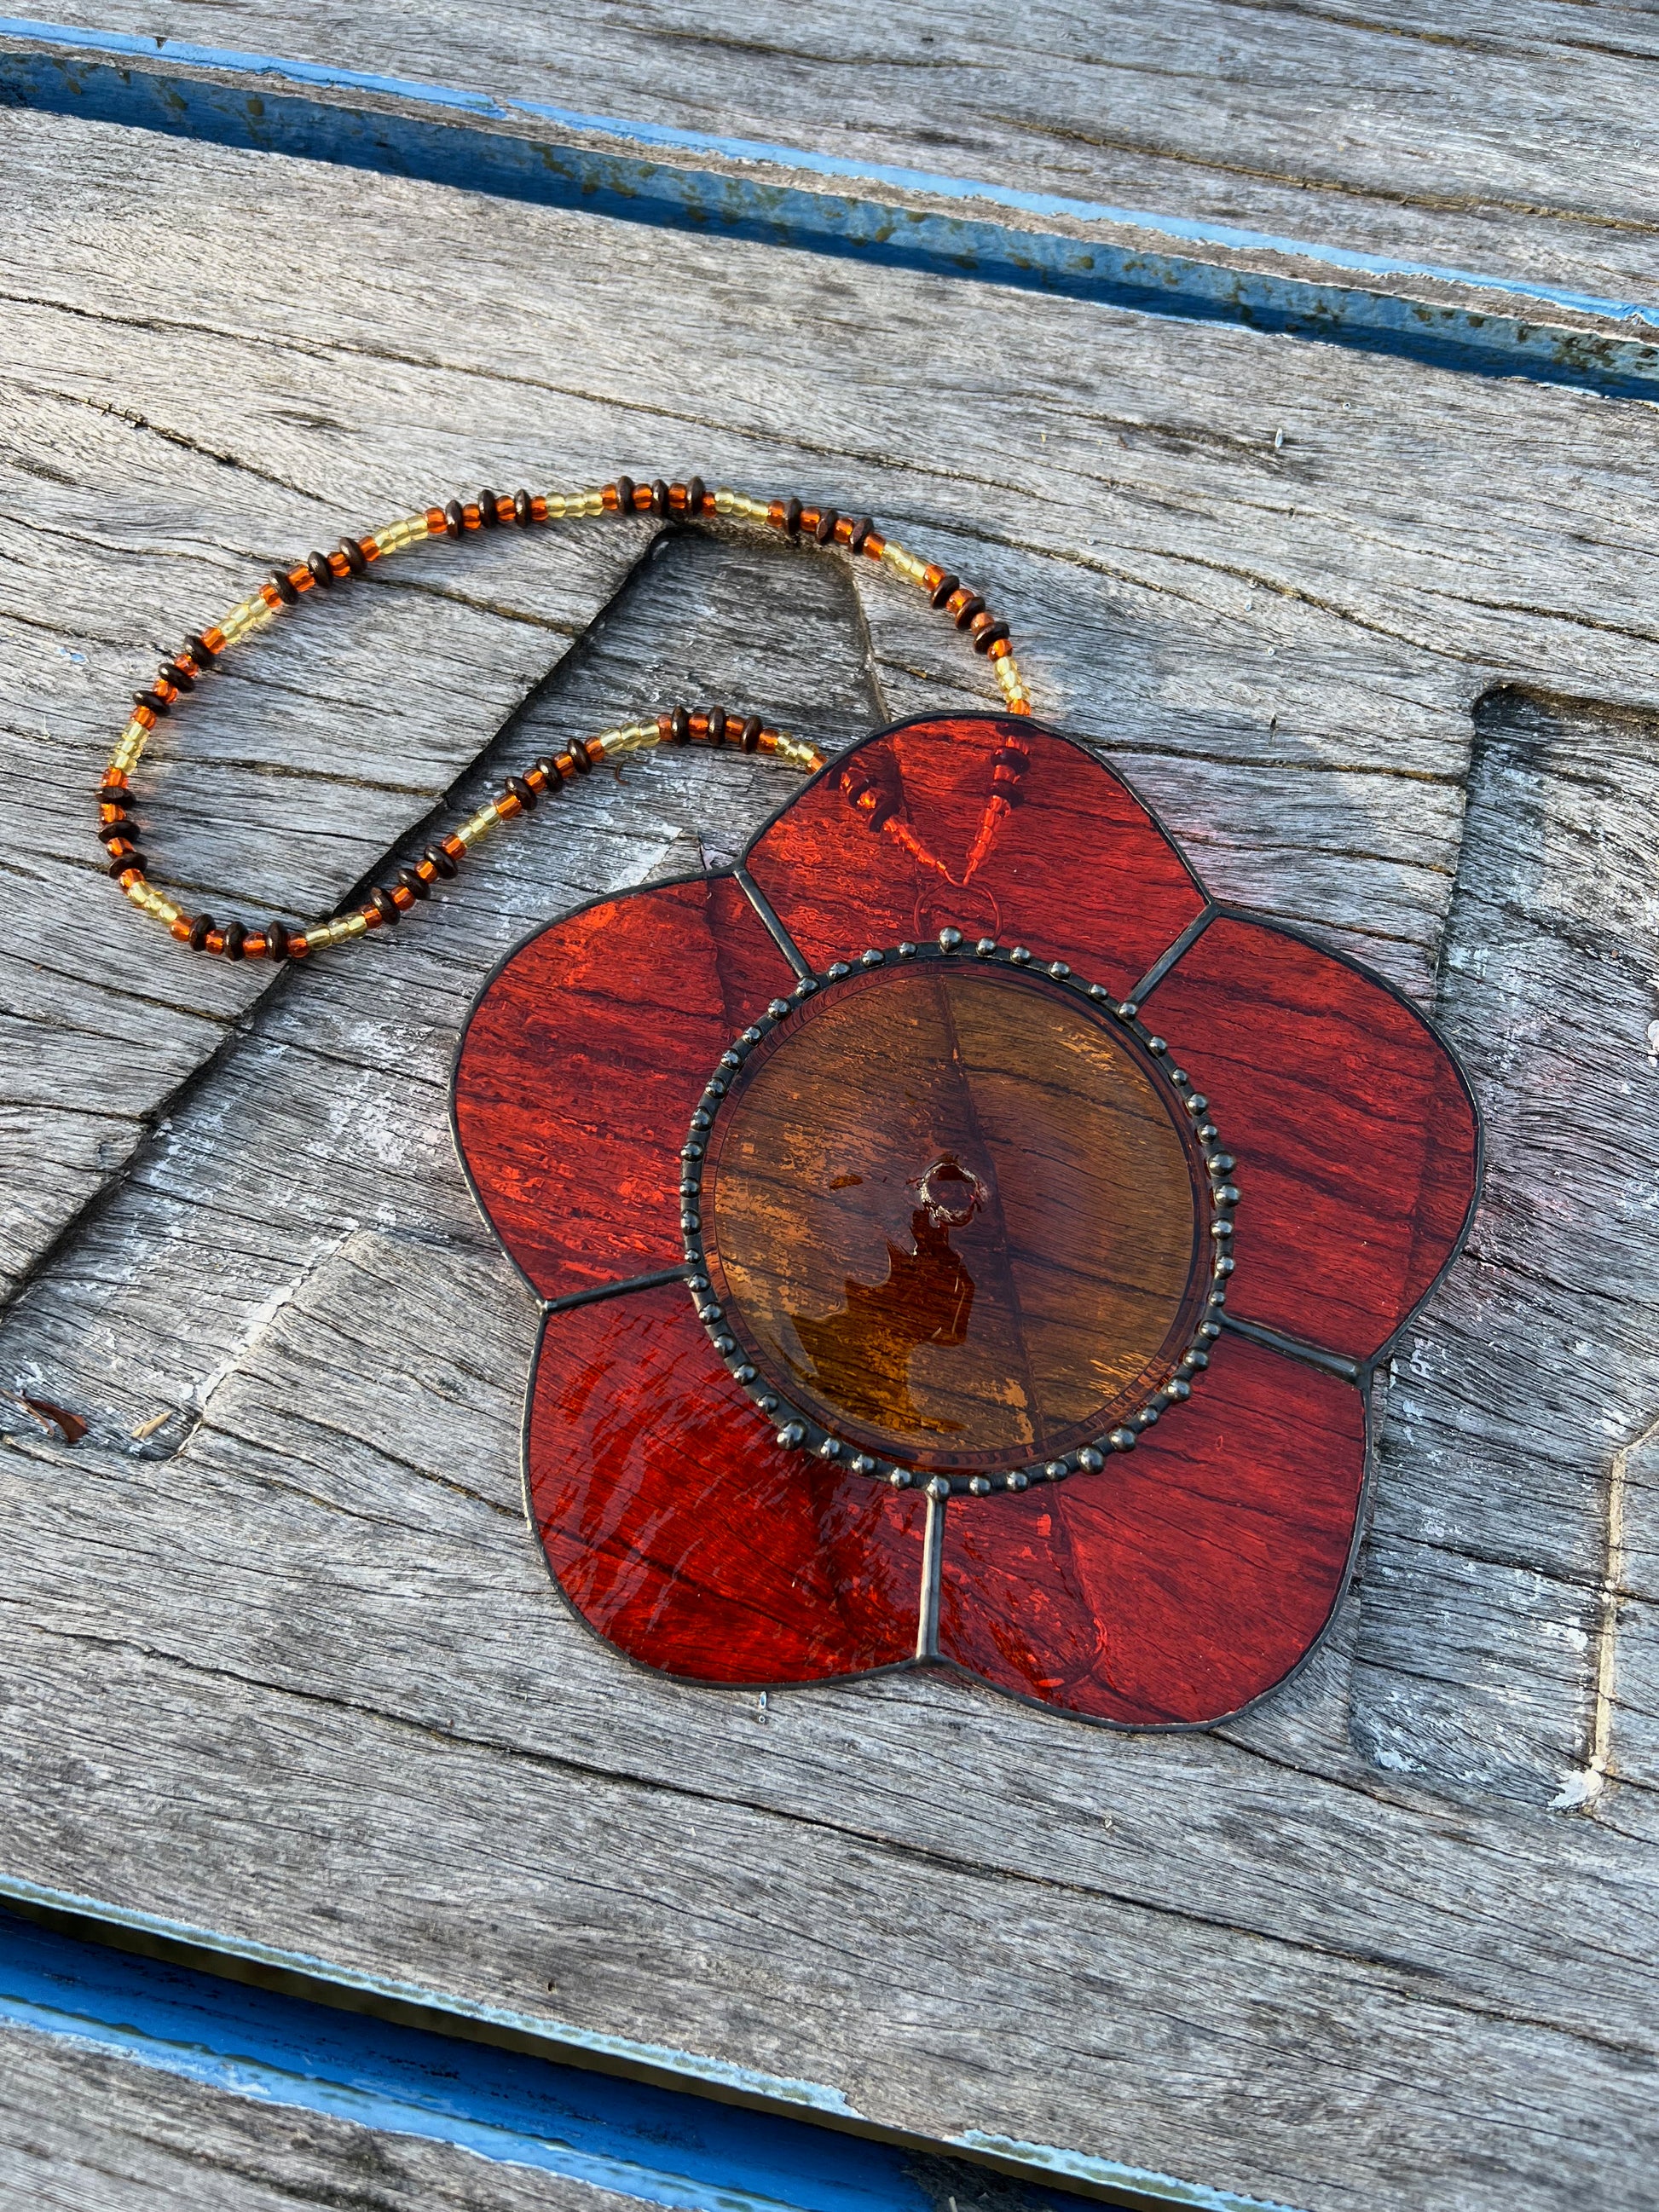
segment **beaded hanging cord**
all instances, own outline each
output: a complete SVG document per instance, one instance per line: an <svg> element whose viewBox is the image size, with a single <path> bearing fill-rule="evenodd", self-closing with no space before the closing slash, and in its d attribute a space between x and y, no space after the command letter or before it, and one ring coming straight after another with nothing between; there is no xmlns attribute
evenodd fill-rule
<svg viewBox="0 0 1659 2212"><path fill-rule="evenodd" d="M1028 715L1030 703L1012 653L1008 629L960 579L879 534L871 519L854 520L796 499L759 501L723 488L710 493L701 482L642 484L623 477L600 488L562 495L482 492L476 501L428 507L271 575L216 625L189 637L136 702L100 787L100 830L112 874L129 899L191 948L233 959L299 960L397 923L443 880L455 877L469 850L499 823L528 811L600 763L665 744L732 748L774 757L811 773L826 764L819 750L750 717L739 719L717 706L694 714L680 705L652 718L571 741L568 750L544 756L507 782L501 793L348 912L293 932L278 921L257 928L185 912L150 884L133 814L132 780L151 730L236 646L316 589L331 590L364 575L373 563L434 538L459 538L476 531L624 514L750 523L875 561L919 588L989 658L1010 713ZM915 858L945 872L898 816L894 799L853 764L842 776L842 792L876 833L886 832L915 847ZM1024 759L1015 745L994 762L981 843L1014 801Z"/></svg>

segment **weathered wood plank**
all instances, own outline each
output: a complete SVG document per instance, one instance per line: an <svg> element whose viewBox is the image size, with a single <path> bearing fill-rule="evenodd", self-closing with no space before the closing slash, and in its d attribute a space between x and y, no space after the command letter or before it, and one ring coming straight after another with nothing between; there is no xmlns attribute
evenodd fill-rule
<svg viewBox="0 0 1659 2212"><path fill-rule="evenodd" d="M1654 1859L1615 1790L1586 1817L1543 1810L1535 1779L1583 1723L1589 1653L1537 1667L1500 1773L1456 1782L1456 1715L1430 1702L1399 1713L1384 1593L1425 1577L1420 1472L1381 1480L1378 1536L1351 1711L1346 1643L1231 1741L1113 1739L926 1680L757 1701L682 1691L626 1669L565 1619L516 1517L516 1398L533 1315L465 1202L441 1124L447 1042L478 980L507 945L577 896L734 848L781 793L735 764L656 758L489 851L437 917L252 1003L180 997L173 1076L131 1109L170 1118L45 1261L3 1328L4 1377L90 1415L94 1437L70 1454L20 1425L3 1462L14 1540L1 1614L14 1724L1 1777L15 1870L451 1990L827 2083L876 2117L939 2136L975 2127L1315 2205L1642 2203L1651 2160ZM73 586L9 579L5 652L27 693L59 860L33 896L17 960L58 959L94 1030L113 993L201 974L89 877L79 814L129 663L294 539L493 473L642 464L670 432L691 463L761 485L810 477L949 557L1011 609L1047 711L1113 747L1229 895L1321 924L1425 994L1453 906L1473 703L1498 680L1650 711L1659 665L1641 597L1655 532L1638 416L1566 394L1464 384L1231 331L1181 331L1078 304L1030 308L980 290L603 226L372 180L343 209L328 173L15 119L19 202L36 226L0 336L0 369L19 401L8 502L24 526L101 520ZM778 709L830 743L985 680L896 590L773 552L672 545L575 654L568 643L640 550L595 533L546 568L410 569L248 655L247 690L202 737L227 773L209 788L185 719L155 770L157 848L236 881L251 856L331 900L468 767L526 694L533 702L488 765L687 689ZM1515 1618L1487 1578L1492 1530L1460 1458L1440 1552L1468 1570L1454 1613L1468 1729L1490 1724L1480 1685ZM1577 1589L1606 1516L1586 1428L1557 1492L1513 1496L1517 1571ZM145 571L158 620L110 625L94 676L57 655L61 610L121 609L129 562L169 540L204 549ZM212 288L179 244L210 221L253 233L280 178L284 248ZM1545 1358L1592 1283L1506 1305L1518 1370ZM254 715L305 800L284 821L233 777ZM111 404L164 424L65 465L59 427ZM47 1040L38 1116L100 1080L91 1043ZM752 358L641 342L669 297L680 325L753 330ZM106 986L62 952L88 894L107 899ZM1591 840L1516 894L1546 921ZM1347 1744L1348 1728L1425 1778L1379 1771ZM163 329L147 285L155 265L179 271ZM431 670L455 706L434 734Z"/></svg>
<svg viewBox="0 0 1659 2212"><path fill-rule="evenodd" d="M1598 1649L1607 1586L1619 1584L1613 1462L1652 1427L1659 1389L1654 1359L1659 1288L1647 1231L1659 1155L1644 1103L1655 1083L1650 1022L1656 1011L1648 852L1658 788L1652 719L1505 689L1483 702L1439 1002L1487 1102L1488 1196L1466 1261L1395 1363L1358 1655L1361 1679L1376 1670L1359 1737L1372 1757L1483 1787L1531 1790L1543 1798L1582 1788L1595 1754ZM1575 1694L1540 1698L1528 1685L1576 1685Z"/></svg>
<svg viewBox="0 0 1659 2212"><path fill-rule="evenodd" d="M15 2212L159 2212L164 2208L210 2204L216 2212L291 2212L295 2204L365 2212L636 2212L639 2200L549 2172L485 2160L465 2150L331 2116L240 2097L58 2036L0 2027L0 2204Z"/></svg>
<svg viewBox="0 0 1659 2212"><path fill-rule="evenodd" d="M1637 6L1599 6L1590 34L1582 9L1556 0L1476 12L1430 0L1355 15L1280 0L1244 9L1200 0L1157 9L1048 3L1009 15L980 4L909 17L867 4L810 24L775 0L745 10L741 25L715 0L692 7L639 6L623 21L600 7L482 9L453 0L410 24L290 6L252 18L229 0L192 6L187 25L145 0L60 9L62 21L286 57L820 154L1338 246L1386 258L1496 273L1623 300L1650 301L1656 170L1646 120L1656 44L1650 13Z"/></svg>

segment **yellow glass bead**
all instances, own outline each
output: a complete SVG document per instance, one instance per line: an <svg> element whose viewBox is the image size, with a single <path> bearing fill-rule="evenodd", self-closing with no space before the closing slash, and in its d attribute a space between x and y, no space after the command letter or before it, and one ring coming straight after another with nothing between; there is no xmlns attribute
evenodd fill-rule
<svg viewBox="0 0 1659 2212"><path fill-rule="evenodd" d="M641 749L656 739L657 732L654 725L636 724L608 730L586 742L589 753L598 750L606 757L614 757Z"/></svg>
<svg viewBox="0 0 1659 2212"><path fill-rule="evenodd" d="M884 543L881 557L883 563L908 580L920 584L924 575L927 564L908 550L890 539Z"/></svg>
<svg viewBox="0 0 1659 2212"><path fill-rule="evenodd" d="M463 844L470 847L493 829L501 818L496 805L492 802L481 810L453 833Z"/></svg>
<svg viewBox="0 0 1659 2212"><path fill-rule="evenodd" d="M262 595L256 594L232 609L218 625L227 645L232 644L275 619L276 610L270 606Z"/></svg>

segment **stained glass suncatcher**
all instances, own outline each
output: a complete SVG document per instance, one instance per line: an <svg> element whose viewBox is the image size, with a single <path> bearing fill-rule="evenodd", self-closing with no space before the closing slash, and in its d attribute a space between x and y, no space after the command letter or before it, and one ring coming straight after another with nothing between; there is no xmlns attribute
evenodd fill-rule
<svg viewBox="0 0 1659 2212"><path fill-rule="evenodd" d="M582 1620L643 1664L701 1682L769 1687L915 1663L952 1666L1047 1706L1133 1728L1211 1724L1265 1693L1306 1657L1340 1597L1360 1523L1370 1375L1457 1249L1475 1201L1480 1144L1468 1085L1430 1025L1381 979L1290 931L1217 907L1129 787L1082 748L1029 720L974 716L910 722L854 747L782 809L734 871L606 899L537 933L499 968L474 1008L456 1065L457 1141L486 1217L547 1308L526 1420L526 1498L555 1578Z"/></svg>

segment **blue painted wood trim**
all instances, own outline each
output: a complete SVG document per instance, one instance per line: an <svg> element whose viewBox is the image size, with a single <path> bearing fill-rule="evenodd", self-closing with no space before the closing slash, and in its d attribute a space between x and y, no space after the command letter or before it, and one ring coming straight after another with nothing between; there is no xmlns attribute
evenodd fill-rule
<svg viewBox="0 0 1659 2212"><path fill-rule="evenodd" d="M0 2024L72 2040L216 2089L356 2121L375 2130L450 2142L487 2157L557 2172L684 2212L933 2212L934 2200L915 2166L918 2155L969 2160L1027 2183L1033 2212L1084 2212L1103 2201L1149 2212L1286 2212L1288 2209L1124 2165L984 2135L933 2142L865 2124L837 2093L493 2008L460 2008L428 1991L331 1969L323 1961L254 1946L0 1876Z"/></svg>
<svg viewBox="0 0 1659 2212"><path fill-rule="evenodd" d="M1334 342L1475 373L1574 384L1625 396L1659 398L1659 304L1614 301L1556 287L1351 252L1340 247L663 126L262 55L13 19L1 24L0 102L365 168L674 228L716 230L772 244ZM1410 299L1353 280L1408 277L1509 296L1504 312ZM1288 255L1309 263L1307 277L1255 270L1182 252L1182 244ZM1026 216L1026 224L908 206L884 194L921 194ZM821 190L696 162L698 155L821 178ZM1044 217L1099 222L1139 234L1135 243L1042 228ZM521 118L583 133L581 143L514 131ZM1621 330L1587 331L1549 320L1564 310L1595 315ZM1516 296L1537 300L1535 320L1511 312Z"/></svg>

